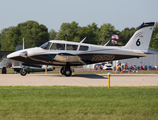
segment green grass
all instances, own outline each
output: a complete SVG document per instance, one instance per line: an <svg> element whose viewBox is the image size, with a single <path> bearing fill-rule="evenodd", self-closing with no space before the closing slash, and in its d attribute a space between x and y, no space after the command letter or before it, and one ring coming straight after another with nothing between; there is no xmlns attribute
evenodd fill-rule
<svg viewBox="0 0 158 120"><path fill-rule="evenodd" d="M4 87L0 86L0 120L39 120L48 119L46 120L55 119L79 120L84 119L93 120L100 119L98 120L106 119L119 120L117 119L124 120L131 120L135 119L139 120L141 119L143 120L158 119L158 87L112 87L109 89L106 87L69 87L63 86L41 87Z"/></svg>

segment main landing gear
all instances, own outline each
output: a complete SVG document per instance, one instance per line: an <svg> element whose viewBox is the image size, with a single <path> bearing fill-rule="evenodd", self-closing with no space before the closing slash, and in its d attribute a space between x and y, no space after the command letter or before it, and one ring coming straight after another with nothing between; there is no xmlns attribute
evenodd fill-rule
<svg viewBox="0 0 158 120"><path fill-rule="evenodd" d="M71 76L72 75L72 71L70 67L71 66L65 66L67 67L62 67L60 71L61 74L66 76L67 77Z"/></svg>
<svg viewBox="0 0 158 120"><path fill-rule="evenodd" d="M1 71L2 74L6 74L7 72L6 67L3 67Z"/></svg>

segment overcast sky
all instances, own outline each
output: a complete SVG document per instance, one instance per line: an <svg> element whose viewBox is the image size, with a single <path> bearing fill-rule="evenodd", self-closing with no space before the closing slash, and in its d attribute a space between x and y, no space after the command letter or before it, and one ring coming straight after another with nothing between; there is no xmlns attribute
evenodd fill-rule
<svg viewBox="0 0 158 120"><path fill-rule="evenodd" d="M98 26L99 27L105 23L111 23L115 28L116 29L121 31L122 30L126 27L137 27L143 22L158 22L158 0L0 0L0 31L5 28L7 28L11 26L16 26L20 23L25 22L29 20L33 20L39 22L37 23L45 25L48 29L49 30L53 29L57 31L59 30L62 23L67 22L65 23L70 23L73 21L77 22L81 27L86 26L95 22Z"/></svg>

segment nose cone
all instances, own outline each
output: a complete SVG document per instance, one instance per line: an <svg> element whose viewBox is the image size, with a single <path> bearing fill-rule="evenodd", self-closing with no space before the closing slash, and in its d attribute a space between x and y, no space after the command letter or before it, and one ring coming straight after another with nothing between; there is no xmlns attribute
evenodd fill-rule
<svg viewBox="0 0 158 120"><path fill-rule="evenodd" d="M41 50L44 50L40 48L30 48L28 49L20 50L12 53L8 55L7 56L8 59L18 60L18 59L27 58L30 56L32 56L39 53ZM44 51L42 51L42 52L43 52ZM19 61L20 61L21 60L19 60Z"/></svg>
<svg viewBox="0 0 158 120"><path fill-rule="evenodd" d="M11 59L17 56L18 56L16 52L14 52L8 55L7 56L8 59Z"/></svg>
<svg viewBox="0 0 158 120"><path fill-rule="evenodd" d="M8 55L7 56L8 59L13 59L17 57L27 57L28 54L27 51L19 50L21 51L17 51L12 53Z"/></svg>

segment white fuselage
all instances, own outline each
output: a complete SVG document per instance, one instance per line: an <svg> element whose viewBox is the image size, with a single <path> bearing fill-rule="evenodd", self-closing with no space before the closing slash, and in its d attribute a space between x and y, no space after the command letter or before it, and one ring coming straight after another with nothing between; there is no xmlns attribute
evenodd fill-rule
<svg viewBox="0 0 158 120"><path fill-rule="evenodd" d="M48 49L43 49L42 47L38 47L21 50L10 54L10 55L7 56L8 58L18 60L23 62L27 62L26 59L29 58L28 61L29 62L30 58L33 62L33 64L35 64L34 62L36 61L40 62L36 64L42 64L60 65L64 65L69 62L71 66L75 65L79 65L95 63L101 62L110 61L114 60L119 59L119 55L121 60L123 58L124 59L132 57L139 57L146 56L146 54L142 53L139 51L128 50L123 48L124 47L119 47L113 46L115 47L107 46L101 46L89 44L73 42L66 41L60 40L52 40L48 42L50 43L50 45ZM63 50L51 49L51 46L53 46L53 44L61 44L65 46L65 47ZM68 45L73 45L77 46L76 50L68 49ZM20 54L24 52L27 52L27 56L22 58ZM52 56L52 58L50 57L49 59L43 58L42 57L43 56L47 57L48 56ZM86 50L83 50L82 51L81 46L86 48ZM41 56L41 58L37 58L40 57ZM21 59L18 58L21 57Z"/></svg>

